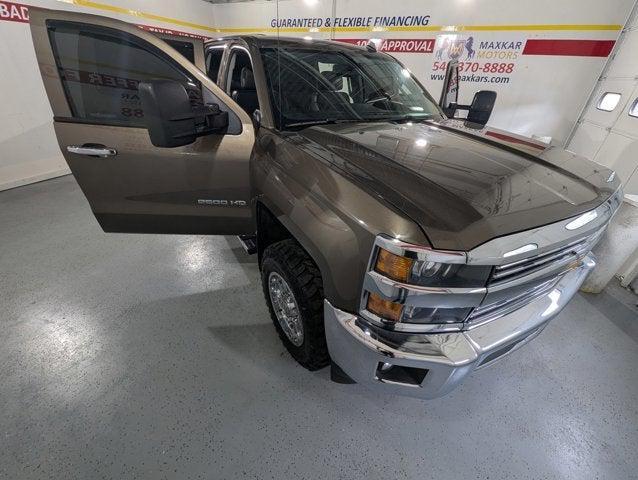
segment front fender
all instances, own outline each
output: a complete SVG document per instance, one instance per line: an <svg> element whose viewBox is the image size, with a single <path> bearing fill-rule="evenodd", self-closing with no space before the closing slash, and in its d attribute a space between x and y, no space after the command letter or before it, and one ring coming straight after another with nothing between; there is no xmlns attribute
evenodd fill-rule
<svg viewBox="0 0 638 480"><path fill-rule="evenodd" d="M427 240L417 225L373 193L365 190L350 181L329 163L310 155L281 139L277 139L271 150L276 150L276 156L264 151L254 157L253 181L257 200L263 204L292 235L311 256L321 271L325 295L332 305L347 311L357 311L364 275L376 235L383 233L413 243L428 245Z"/></svg>

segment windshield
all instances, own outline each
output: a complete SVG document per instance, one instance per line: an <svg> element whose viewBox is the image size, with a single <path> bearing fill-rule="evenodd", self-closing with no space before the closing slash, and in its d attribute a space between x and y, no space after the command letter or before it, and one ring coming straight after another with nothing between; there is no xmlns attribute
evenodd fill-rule
<svg viewBox="0 0 638 480"><path fill-rule="evenodd" d="M440 110L424 89L415 81L409 71L390 56L378 53L346 49L329 51L310 47L285 47L260 48L271 97L274 118L278 128L283 130L315 124L328 123L392 120L415 120L442 116Z"/></svg>

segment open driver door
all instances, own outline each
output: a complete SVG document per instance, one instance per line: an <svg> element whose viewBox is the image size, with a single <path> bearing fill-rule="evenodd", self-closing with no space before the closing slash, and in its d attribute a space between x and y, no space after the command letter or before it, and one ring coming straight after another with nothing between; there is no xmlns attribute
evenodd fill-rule
<svg viewBox="0 0 638 480"><path fill-rule="evenodd" d="M64 157L88 201L95 216L105 231L122 232L203 234L247 234L255 231L252 215L249 165L256 134L251 119L231 98L181 53L153 34L128 23L104 17L72 12L30 8L31 33L46 92L53 110L55 133ZM150 130L162 115L174 115L168 128L173 140L164 143L162 136ZM167 111L173 101L183 101L184 94L188 104L180 113Z"/></svg>

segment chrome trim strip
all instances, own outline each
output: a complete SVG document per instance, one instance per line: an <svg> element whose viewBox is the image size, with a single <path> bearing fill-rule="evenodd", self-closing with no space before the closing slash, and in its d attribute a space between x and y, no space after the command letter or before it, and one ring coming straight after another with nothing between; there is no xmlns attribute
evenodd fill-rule
<svg viewBox="0 0 638 480"><path fill-rule="evenodd" d="M466 253L459 251L437 250L428 247L407 243L390 237L386 235L377 235L375 245L387 250L396 255L403 256L418 260L454 264L465 264L467 259Z"/></svg>
<svg viewBox="0 0 638 480"><path fill-rule="evenodd" d="M496 267L491 279L499 279L525 270L531 268L545 264L551 261L565 256L578 254L579 251L582 250L587 242L586 240L580 240L563 247L559 248L538 256L532 257L509 264Z"/></svg>
<svg viewBox="0 0 638 480"><path fill-rule="evenodd" d="M113 148L105 147L94 147L78 146L70 145L66 147L68 152L73 154L90 156L97 157L108 157L117 155L117 150Z"/></svg>
<svg viewBox="0 0 638 480"><path fill-rule="evenodd" d="M580 262L591 250L600 239L605 229L601 229L586 242L580 250L576 252L573 256L564 258L559 261L552 263L548 263L546 267L537 269L523 275L515 276L512 278L497 279L487 286L488 293L500 291L532 282L535 280L551 275L555 278L563 274L576 266L576 262Z"/></svg>
<svg viewBox="0 0 638 480"><path fill-rule="evenodd" d="M414 335L398 332L397 333L380 328L361 320L357 316L334 308L329 302L325 300L326 311L334 314L338 323L358 341L378 354L386 358L429 362L455 366L461 366L474 361L478 356L460 332L455 334L440 334Z"/></svg>
<svg viewBox="0 0 638 480"><path fill-rule="evenodd" d="M484 362L483 358L484 359L491 354L484 355L478 363L478 365L474 370L479 370L490 366L511 354L537 337L543 331L547 324L547 322L530 333L525 337L517 341L514 346L509 349L500 355L488 361Z"/></svg>
<svg viewBox="0 0 638 480"><path fill-rule="evenodd" d="M550 291L560 280L564 274L533 287L528 291L510 298L481 306L474 310L467 319L466 328L470 330L484 324L513 312L528 303Z"/></svg>
<svg viewBox="0 0 638 480"><path fill-rule="evenodd" d="M470 288L458 288L428 287L404 284L390 279L375 271L368 271L364 280L364 288L369 291L380 295L388 299L408 306L425 307L465 307L478 306L487 292L486 287Z"/></svg>
<svg viewBox="0 0 638 480"><path fill-rule="evenodd" d="M369 311L364 306L359 313L362 317L371 324L389 331L408 333L434 333L457 332L461 331L465 324L465 322L444 324L411 323L393 322L386 320Z"/></svg>

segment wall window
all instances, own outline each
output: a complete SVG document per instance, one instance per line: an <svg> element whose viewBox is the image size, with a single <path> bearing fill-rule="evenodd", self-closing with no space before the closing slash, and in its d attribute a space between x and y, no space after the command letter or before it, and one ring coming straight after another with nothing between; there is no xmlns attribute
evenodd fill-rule
<svg viewBox="0 0 638 480"><path fill-rule="evenodd" d="M96 123L138 127L145 127L144 114L138 94L138 83L154 79L175 80L184 85L194 105L202 102L201 85L169 57L151 45L134 36L111 29L73 23L59 22L48 22L50 38L58 69L72 113L74 118Z"/></svg>
<svg viewBox="0 0 638 480"><path fill-rule="evenodd" d="M597 105L597 109L604 111L610 112L614 110L618 104L621 98L621 94L612 92L605 92L601 97Z"/></svg>
<svg viewBox="0 0 638 480"><path fill-rule="evenodd" d="M629 110L629 115L633 117L638 117L638 98L636 98L633 102L631 107Z"/></svg>

